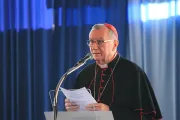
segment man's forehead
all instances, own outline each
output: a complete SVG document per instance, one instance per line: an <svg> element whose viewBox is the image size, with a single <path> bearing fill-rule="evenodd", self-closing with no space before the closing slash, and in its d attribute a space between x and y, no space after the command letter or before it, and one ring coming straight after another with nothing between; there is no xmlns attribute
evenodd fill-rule
<svg viewBox="0 0 180 120"><path fill-rule="evenodd" d="M99 30L101 29L94 29L96 30L92 30L89 35L89 38L94 39L103 39L107 37L108 37L109 34L107 33L109 32L103 29Z"/></svg>

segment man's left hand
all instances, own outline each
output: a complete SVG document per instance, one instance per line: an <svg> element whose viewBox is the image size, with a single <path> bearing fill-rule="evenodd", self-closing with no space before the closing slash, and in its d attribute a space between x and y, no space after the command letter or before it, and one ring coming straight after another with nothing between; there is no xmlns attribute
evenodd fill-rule
<svg viewBox="0 0 180 120"><path fill-rule="evenodd" d="M109 106L105 104L101 103L95 103L93 104L89 104L86 106L86 110L93 111L109 111Z"/></svg>

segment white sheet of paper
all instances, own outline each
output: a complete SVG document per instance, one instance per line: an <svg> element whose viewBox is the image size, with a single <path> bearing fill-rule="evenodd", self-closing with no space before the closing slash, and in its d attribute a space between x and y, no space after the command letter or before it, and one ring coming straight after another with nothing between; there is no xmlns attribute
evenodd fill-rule
<svg viewBox="0 0 180 120"><path fill-rule="evenodd" d="M66 97L68 99L73 102L74 102L80 106L80 109L78 110L85 110L85 106L89 104L96 103L97 103L96 101L92 96L87 90L85 87L84 87L80 89L72 90L68 90L61 87L60 88L61 90Z"/></svg>

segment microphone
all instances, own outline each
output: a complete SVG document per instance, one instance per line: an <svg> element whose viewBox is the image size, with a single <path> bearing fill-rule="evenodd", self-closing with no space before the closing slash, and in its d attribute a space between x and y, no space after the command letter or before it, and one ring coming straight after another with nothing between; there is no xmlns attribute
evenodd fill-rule
<svg viewBox="0 0 180 120"><path fill-rule="evenodd" d="M75 66L79 64L84 63L89 60L92 60L93 58L92 54L90 53L88 53L85 57L78 61L78 62Z"/></svg>

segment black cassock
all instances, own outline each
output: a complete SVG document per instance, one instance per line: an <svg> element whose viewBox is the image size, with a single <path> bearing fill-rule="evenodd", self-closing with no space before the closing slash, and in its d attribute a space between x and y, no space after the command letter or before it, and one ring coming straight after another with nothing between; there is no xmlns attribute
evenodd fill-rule
<svg viewBox="0 0 180 120"><path fill-rule="evenodd" d="M115 58L109 63L107 68L101 68L95 63L89 65L81 71L77 78L75 88L76 89L80 88L85 87L90 89L92 94L95 98L97 102L102 103L103 103L109 106L111 111L112 111L114 118L114 120L146 120L161 119L162 117L161 112L154 93L150 83L144 71L134 63L122 57L121 58L119 54L117 54Z"/></svg>

